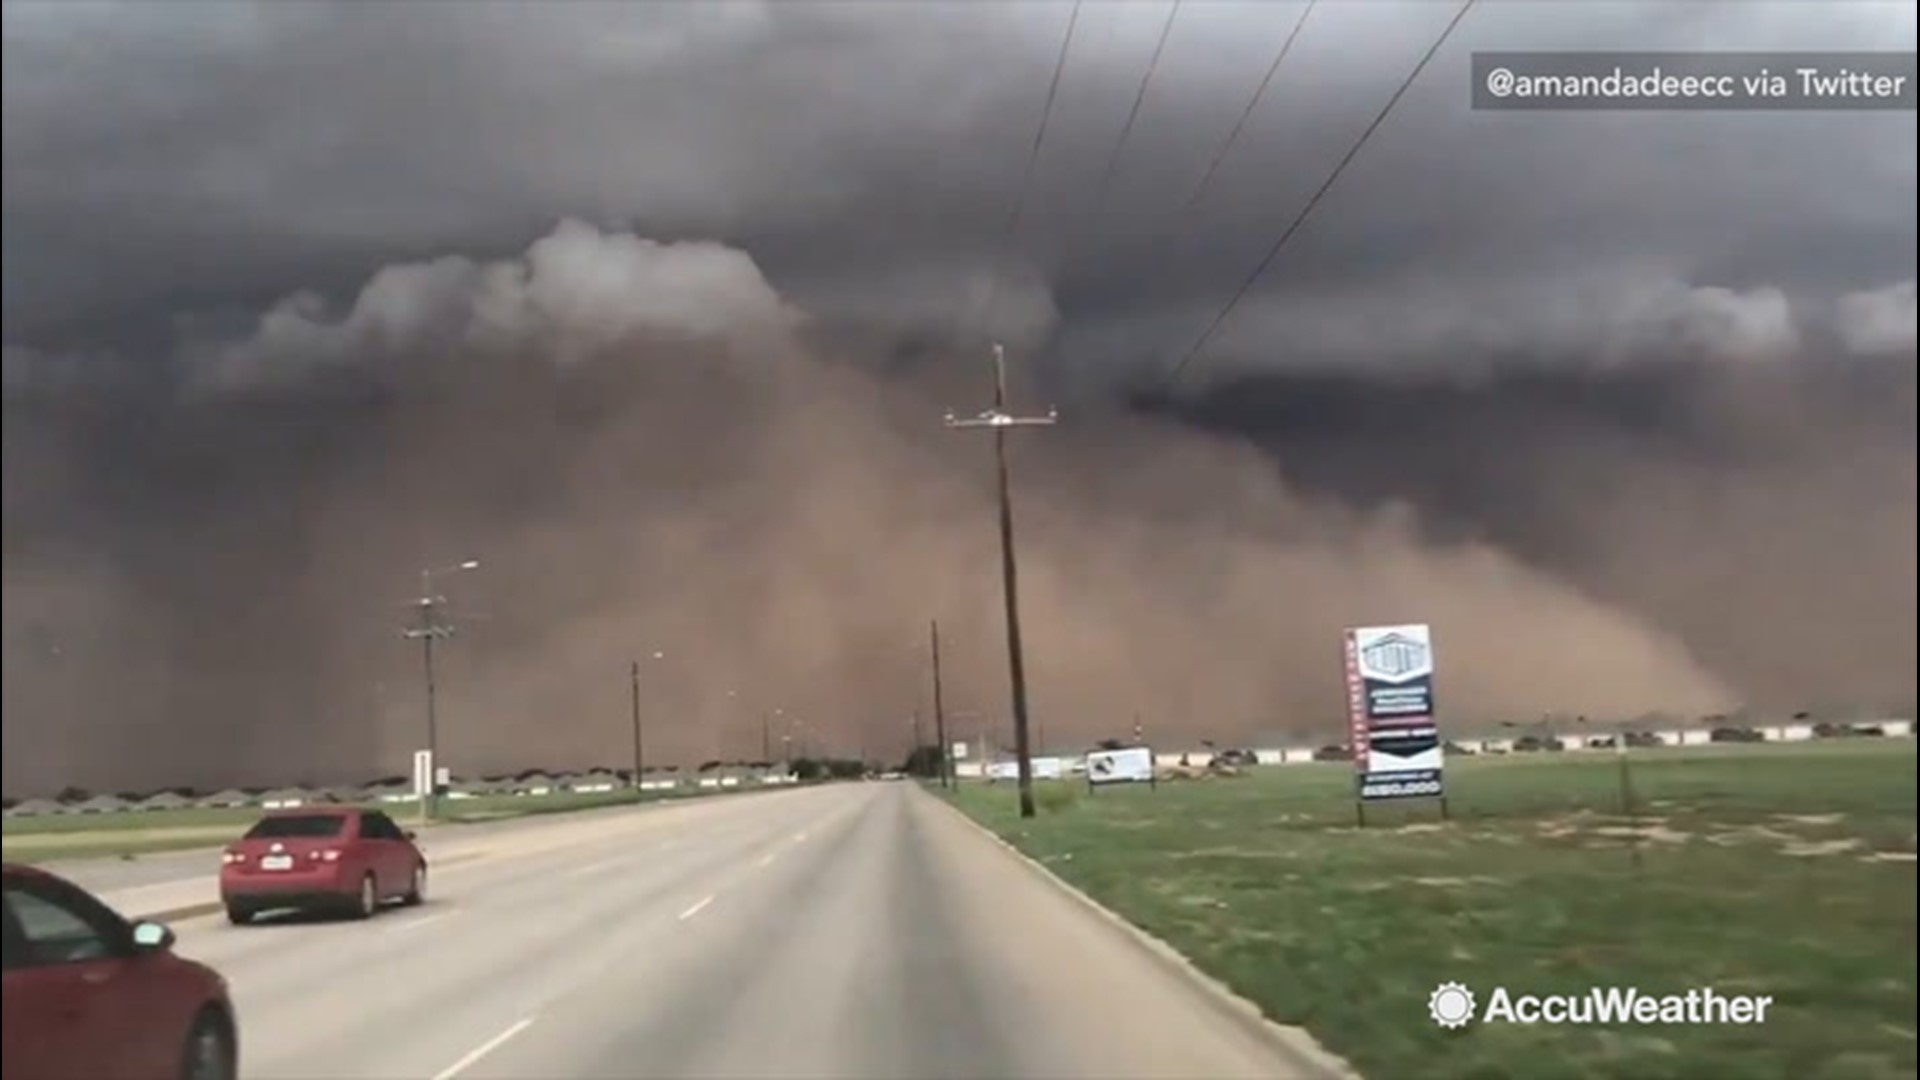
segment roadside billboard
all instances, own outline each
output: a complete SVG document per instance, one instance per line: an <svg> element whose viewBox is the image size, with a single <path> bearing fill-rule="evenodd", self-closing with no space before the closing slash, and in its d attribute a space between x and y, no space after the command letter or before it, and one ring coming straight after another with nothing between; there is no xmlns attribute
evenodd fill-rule
<svg viewBox="0 0 1920 1080"><path fill-rule="evenodd" d="M1435 665L1429 624L1404 625L1350 628L1345 633L1345 666L1352 752L1358 779L1358 797L1363 801L1403 798L1437 798L1443 795L1444 756L1434 713L1433 684Z"/></svg>

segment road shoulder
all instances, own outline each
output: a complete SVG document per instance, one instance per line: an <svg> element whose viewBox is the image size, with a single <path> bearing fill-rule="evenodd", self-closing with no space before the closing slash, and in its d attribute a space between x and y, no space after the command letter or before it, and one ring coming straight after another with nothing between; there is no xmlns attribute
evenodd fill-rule
<svg viewBox="0 0 1920 1080"><path fill-rule="evenodd" d="M1307 1030L1276 1023L1265 1016L1259 1007L1207 973L1173 947L1105 907L945 799L917 787L913 795L938 807L938 811L955 819L1096 919L1113 930L1135 950L1145 955L1166 972L1195 991L1203 1001L1254 1038L1270 1047L1277 1055L1298 1065L1299 1075L1338 1080L1359 1080L1360 1075L1352 1066L1320 1045Z"/></svg>

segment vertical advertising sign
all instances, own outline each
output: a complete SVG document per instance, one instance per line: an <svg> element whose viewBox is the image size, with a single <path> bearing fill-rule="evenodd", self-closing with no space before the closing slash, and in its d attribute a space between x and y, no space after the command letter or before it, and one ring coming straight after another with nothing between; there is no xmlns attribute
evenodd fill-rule
<svg viewBox="0 0 1920 1080"><path fill-rule="evenodd" d="M1345 670L1352 749L1361 800L1441 797L1444 756L1434 714L1433 691L1434 664L1431 629L1426 623L1393 626L1350 628L1345 634Z"/></svg>

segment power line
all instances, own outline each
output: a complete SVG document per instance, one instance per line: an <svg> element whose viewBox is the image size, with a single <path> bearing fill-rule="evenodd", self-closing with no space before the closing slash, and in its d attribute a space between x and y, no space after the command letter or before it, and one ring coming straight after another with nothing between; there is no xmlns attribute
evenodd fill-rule
<svg viewBox="0 0 1920 1080"><path fill-rule="evenodd" d="M1023 219L1071 47L1083 0L1074 1L1050 81L1041 116L1031 148L1019 196L1007 222L1002 250L996 256L989 278L989 287L977 321L983 323L989 319L998 293L1001 266Z"/></svg>
<svg viewBox="0 0 1920 1080"><path fill-rule="evenodd" d="M1096 223L1102 218L1119 163L1148 93L1155 73L1184 0L1174 0L1162 25L1159 35L1129 112L1107 162L1102 177L1094 209L1094 219Z"/></svg>
<svg viewBox="0 0 1920 1080"><path fill-rule="evenodd" d="M1318 0L1310 0L1284 41L1225 141L1213 157L1199 182L1182 207L1182 214L1190 212L1198 203L1210 185L1219 168L1232 149L1287 57Z"/></svg>
<svg viewBox="0 0 1920 1080"><path fill-rule="evenodd" d="M1222 309L1217 314L1164 380L1163 386L1170 386L1191 364L1233 310L1245 297L1300 228L1314 209L1435 56L1477 0L1466 0L1388 101L1315 192Z"/></svg>

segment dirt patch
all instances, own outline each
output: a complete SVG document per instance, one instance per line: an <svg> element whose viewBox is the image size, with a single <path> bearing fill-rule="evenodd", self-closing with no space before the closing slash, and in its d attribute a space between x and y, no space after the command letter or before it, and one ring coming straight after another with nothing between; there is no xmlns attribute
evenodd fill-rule
<svg viewBox="0 0 1920 1080"><path fill-rule="evenodd" d="M1655 821L1633 826L1604 826L1591 830L1594 834L1611 838L1634 839L1667 844L1687 844L1694 838L1693 834L1671 829L1664 822Z"/></svg>
<svg viewBox="0 0 1920 1080"><path fill-rule="evenodd" d="M1431 833L1442 831L1446 826L1433 823L1414 823L1401 826L1392 831L1399 834L1408 834Z"/></svg>
<svg viewBox="0 0 1920 1080"><path fill-rule="evenodd" d="M1881 851L1873 853L1862 857L1862 861L1872 862L1895 863L1903 862L1910 863L1917 861L1915 852Z"/></svg>
<svg viewBox="0 0 1920 1080"><path fill-rule="evenodd" d="M1800 843L1802 838L1794 834L1785 832L1765 826L1750 826L1739 829L1711 834L1706 839L1711 843L1721 846L1730 846L1747 843L1766 842L1785 844Z"/></svg>
<svg viewBox="0 0 1920 1080"><path fill-rule="evenodd" d="M1842 854L1860 847L1861 843L1856 839L1836 839L1824 841L1801 841L1787 844L1782 849L1782 854L1793 857L1816 857Z"/></svg>
<svg viewBox="0 0 1920 1080"><path fill-rule="evenodd" d="M1823 826L1838 824L1844 820L1844 815L1837 813L1827 813L1823 814L1779 814L1771 815L1772 820L1804 825Z"/></svg>
<svg viewBox="0 0 1920 1080"><path fill-rule="evenodd" d="M1473 875L1469 876L1424 876L1385 878L1355 885L1355 892L1372 893L1399 889L1408 884L1436 888L1466 888L1498 885L1502 884L1500 879L1487 876Z"/></svg>
<svg viewBox="0 0 1920 1080"><path fill-rule="evenodd" d="M1585 831L1591 827L1596 816L1592 811L1582 810L1572 814L1540 820L1535 825L1536 831L1544 838L1559 838L1571 836Z"/></svg>
<svg viewBox="0 0 1920 1080"><path fill-rule="evenodd" d="M1169 852L1166 857L1175 860L1184 860L1208 858L1224 858L1258 860L1289 860L1295 857L1291 852L1277 850L1238 848L1204 848L1187 851Z"/></svg>

